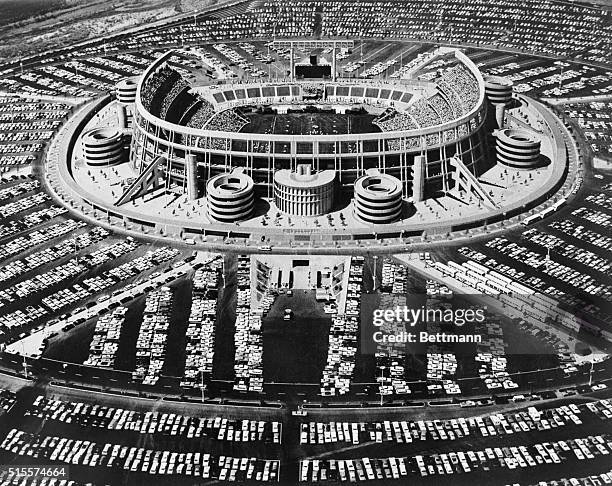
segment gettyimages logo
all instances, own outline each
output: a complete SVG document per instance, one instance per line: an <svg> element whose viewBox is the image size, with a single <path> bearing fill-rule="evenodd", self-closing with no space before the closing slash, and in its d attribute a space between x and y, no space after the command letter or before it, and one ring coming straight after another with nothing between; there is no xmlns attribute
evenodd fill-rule
<svg viewBox="0 0 612 486"><path fill-rule="evenodd" d="M397 348L409 348L411 353L419 354L426 351L427 345L436 344L445 344L452 347L473 343L481 343L483 338L480 332L486 325L486 306L476 306L459 301L427 299L423 294L404 297L392 297L393 305L383 297L377 301L372 301L361 308L371 309L366 316L362 314L361 351L366 354L375 354L384 349Z"/></svg>
<svg viewBox="0 0 612 486"><path fill-rule="evenodd" d="M381 327L386 323L403 323L408 326L414 327L421 323L435 322L439 323L450 324L461 327L468 323L484 322L485 318L485 308L479 308L475 309L431 308L421 307L416 309L405 306L398 306L393 309L375 309L373 313L373 320L372 322L375 327Z"/></svg>

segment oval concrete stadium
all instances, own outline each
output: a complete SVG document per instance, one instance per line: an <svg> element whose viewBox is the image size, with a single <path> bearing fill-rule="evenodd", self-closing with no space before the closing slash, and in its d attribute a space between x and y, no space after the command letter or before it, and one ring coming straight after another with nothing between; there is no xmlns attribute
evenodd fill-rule
<svg viewBox="0 0 612 486"><path fill-rule="evenodd" d="M124 193L119 195L108 186L97 194L87 188L99 184L75 165L72 141L66 149L66 174L61 166L53 187L75 184L75 207L92 208L105 214L109 225L118 220L120 229L138 227L151 238L188 240L207 248L236 243L236 249L258 250L259 243L266 240L276 252L305 252L315 246L323 251L336 252L340 241L356 249L376 241L373 251L392 252L394 247L421 244L425 239L439 245L474 234L501 232L520 222L523 214L546 203L559 190L563 198L569 197L580 167L563 140L565 128L547 107L522 95L514 94L512 103L502 105L487 97L484 80L477 66L459 49L435 47L429 55L416 61L423 64L444 62L447 66L428 79L412 78L400 81L338 78L324 81L295 79L195 81L174 64L177 53L171 50L151 61L138 81L135 103L128 106L109 97L86 105L68 126L72 137L100 125L100 120L118 119L126 134L131 132L129 161L113 177ZM504 165L496 159L491 136L491 106L499 126L517 116L534 121L541 133L547 166L531 175L518 190L495 183L504 176ZM401 218L395 212L379 217L354 209L359 206L356 182L374 170L399 181ZM238 169L253 182L253 212L241 207L226 215L208 194L208 182ZM293 179L302 166L316 179L333 172L335 181L319 194L299 193L279 182ZM308 219L326 214L323 226ZM147 191L158 191L159 199L145 197ZM173 198L183 202L172 210ZM500 79L505 91L512 84Z"/></svg>
<svg viewBox="0 0 612 486"><path fill-rule="evenodd" d="M610 12L582 2L503 0L497 2L306 0L220 0L216 2L152 0L146 3L117 2L111 16L69 17L93 6L70 1L68 14L18 30L27 38L56 43L47 33L56 28L58 47L33 52L25 42L15 59L0 60L0 182L0 360L2 365L0 455L8 466L47 461L69 473L54 483L191 486L195 483L435 485L446 480L460 486L516 484L545 486L612 484L610 432L612 351L610 264L612 180L588 150L604 146L576 121L606 119ZM71 45L71 24L103 35ZM0 484L28 484L31 480L3 470ZM37 146L33 156L20 155L25 143Z"/></svg>
<svg viewBox="0 0 612 486"><path fill-rule="evenodd" d="M295 135L244 133L239 131L242 122L235 120L238 131L221 130L226 123L215 123L215 117L222 116L225 122L232 108L265 102L274 105L303 105L311 81L288 81L282 84L259 82L237 85L227 84L215 85L213 89L190 89L189 83L168 67L169 52L152 63L145 71L139 81L135 105L131 154L131 163L136 170L142 170L156 158L171 153L171 177L178 179L183 171L185 152L195 154L202 171L215 175L218 166L228 164L233 167L244 167L258 188L266 191L273 181L273 174L279 169L291 169L303 161L312 164L314 170L336 170L341 188L351 190L355 181L369 168L385 167L385 172L400 179L408 191L412 190L412 168L416 154L424 157L425 170L424 189L427 195L443 189L446 183L440 167L457 154L470 171L477 174L485 167L484 135L482 129L486 113L484 82L478 69L470 59L458 50L447 50L455 57L456 65L453 71L435 83L414 82L402 83L340 79L336 82L325 83L324 100L317 100L317 105L376 105L397 108L399 115L387 119L383 116L379 124L382 133ZM192 126L194 117L198 120L199 127Z"/></svg>
<svg viewBox="0 0 612 486"><path fill-rule="evenodd" d="M534 101L521 97L525 104L540 113L553 142L551 171L543 186L532 193L521 191L517 200L497 209L490 209L484 213L425 222L413 219L404 219L402 223L357 225L332 229L309 227L306 231L272 227L263 228L250 220L237 227L231 224L177 216L157 216L142 208L116 205L115 200L87 190L86 186L71 167L76 141L86 126L100 113L107 109L114 110L109 98L98 100L83 107L66 125L54 141L54 147L47 161L46 172L50 189L59 201L88 218L117 231L135 235L144 233L151 239L181 242L193 236L202 248L233 249L237 251L258 252L259 243L265 238L273 244L274 251L285 253L306 252L315 245L321 253L338 253L337 236L344 238L344 251L362 251L366 244L369 251L388 252L404 249L448 244L449 238L429 238L423 243L423 232L435 228L450 234L450 239L470 241L482 230L483 237L494 231L503 232L521 223L523 213L538 207L545 208L553 204L551 199L557 191L563 199L571 197L581 168L572 152L568 155L563 140L563 133L569 133L544 106ZM319 235L315 243L311 238L305 244L296 240L298 233L303 242L307 235ZM372 245L371 239L373 232L384 245Z"/></svg>

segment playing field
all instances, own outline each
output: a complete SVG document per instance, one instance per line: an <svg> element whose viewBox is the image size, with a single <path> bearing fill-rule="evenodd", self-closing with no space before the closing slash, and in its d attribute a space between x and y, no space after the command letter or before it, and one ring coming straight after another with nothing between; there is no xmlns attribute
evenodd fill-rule
<svg viewBox="0 0 612 486"><path fill-rule="evenodd" d="M372 124L375 116L368 114L345 114L323 113L292 113L288 114L252 114L246 115L250 123L240 131L251 133L264 133L298 135L336 134L365 133L380 132L379 128Z"/></svg>

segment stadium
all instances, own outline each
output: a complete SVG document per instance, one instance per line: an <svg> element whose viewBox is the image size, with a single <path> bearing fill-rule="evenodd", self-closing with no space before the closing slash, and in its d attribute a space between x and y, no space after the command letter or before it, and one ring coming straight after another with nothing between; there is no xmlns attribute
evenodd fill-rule
<svg viewBox="0 0 612 486"><path fill-rule="evenodd" d="M485 2L377 0L117 0L111 5L80 0L31 20L13 38L14 54L0 44L0 456L0 484L79 486L230 484L436 484L546 486L611 484L612 421L612 281L612 120L612 9L567 0L493 0ZM51 479L22 477L37 462L64 475ZM84 21L64 22L72 15L83 15Z"/></svg>
<svg viewBox="0 0 612 486"><path fill-rule="evenodd" d="M467 230L478 232L515 218L513 224L568 196L578 167L571 164L558 122L542 104L512 93L512 83L501 77L483 77L476 65L459 49L440 47L410 62L410 70L399 80L338 77L335 65L319 63L317 52L326 47L336 59L338 48L350 49L354 42L329 40L272 41L272 48L288 47L310 55L310 64L291 64L286 78L248 80L220 79L212 83L170 61L178 57L197 59L196 53L168 51L150 64L139 79L121 80L113 94L82 111L69 135L71 143L57 169L61 177L57 182L72 191L77 204L84 202L108 220L118 218L123 226L136 225L161 239L176 238L205 246L246 242L254 252L274 247L281 251L309 251L313 246L334 248L342 240L359 247L374 234L388 252L432 234L454 239ZM446 67L427 79L419 78L418 73L443 61ZM320 225L319 216L339 220L339 228ZM518 192L508 180L508 170L518 170L512 180L523 184ZM109 182L92 191L96 176ZM192 209L183 212L174 201ZM440 206L444 212L434 210L430 203ZM116 126L124 133L119 141Z"/></svg>
<svg viewBox="0 0 612 486"><path fill-rule="evenodd" d="M205 175L216 175L222 166L245 168L254 181L259 192L269 194L275 171L288 170L294 172L300 164L310 164L314 173L326 170L336 170L339 187L351 189L358 178L367 170L385 167L385 172L401 180L404 197L413 197L414 191L432 195L449 183L442 175L442 166L448 166L451 157L458 155L472 174L484 170L484 82L476 67L459 51L455 51L459 64L433 87L424 83L404 84L364 83L348 80L324 82L305 81L298 83L217 84L198 90L199 100L191 93L178 73L162 68L170 54L161 58L144 73L137 92L130 163L140 172L157 157L168 154L170 173L185 173L183 162L186 153L195 154ZM279 132L295 117L290 114L280 115L275 130L240 117L235 107L256 107L261 105L272 106L280 112L327 108L338 118L338 127L333 134L334 118L323 125L323 114L310 113L313 123L306 127L288 127L286 135ZM356 133L348 133L339 114L354 107L367 107L378 116L368 125L359 122ZM415 189L415 157L422 154L421 187ZM166 144L158 140L155 150L156 133L165 133ZM252 133L245 133L244 125L252 128ZM255 122L262 117L254 114ZM364 117L354 116L357 122ZM409 114L404 112L410 106Z"/></svg>

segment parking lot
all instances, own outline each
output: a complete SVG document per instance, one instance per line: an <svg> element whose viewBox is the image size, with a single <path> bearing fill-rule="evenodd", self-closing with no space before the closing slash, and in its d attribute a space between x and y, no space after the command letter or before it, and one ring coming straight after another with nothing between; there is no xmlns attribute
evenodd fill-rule
<svg viewBox="0 0 612 486"><path fill-rule="evenodd" d="M356 40L354 48L337 51L338 72L347 77L400 81L428 62L435 45L460 44L485 75L502 75L513 81L515 92L548 101L572 123L574 134L584 139L592 155L607 160L611 156L609 15L583 5L502 0L492 15L483 2L375 2L365 8L357 2L284 3L275 1L238 4L214 16L200 14L163 26L60 49L0 66L0 282L0 344L3 350L0 396L0 463L15 465L46 463L70 466L71 478L79 484L183 484L229 482L428 484L612 484L610 469L612 404L610 400L609 361L593 359L610 339L612 186L609 175L588 171L575 199L544 218L535 214L518 230L467 245L406 256L433 273L425 277L396 257L351 256L341 270L330 264L333 285L323 289L299 284L301 276L274 281L251 255L207 254L118 234L78 219L46 195L40 176L45 149L66 119L83 103L113 91L118 80L136 76L171 47L177 49L168 66L197 84L223 79L286 78L291 62L289 49L276 47L270 39L337 36ZM407 346L381 346L369 356L361 349L362 325L375 309L407 305L412 294L422 295L427 307L442 309L473 301L456 300L458 287L470 294L491 296L504 311L489 309L486 323L473 329L485 339L462 353L450 346L431 344L417 353ZM455 64L448 56L424 67L418 78L424 85ZM211 127L243 128L245 119L219 116ZM331 230L347 222L329 217L312 222ZM331 62L332 49L316 49L320 61ZM402 331L402 324L390 323L385 332ZM305 59L310 52L296 50L294 61ZM426 330L435 334L444 328L432 322ZM2 484L25 483L3 475ZM281 225L279 216L262 224Z"/></svg>

